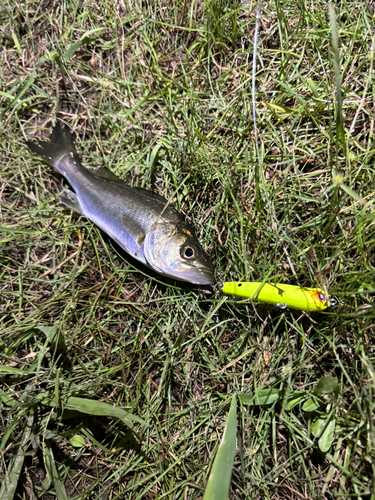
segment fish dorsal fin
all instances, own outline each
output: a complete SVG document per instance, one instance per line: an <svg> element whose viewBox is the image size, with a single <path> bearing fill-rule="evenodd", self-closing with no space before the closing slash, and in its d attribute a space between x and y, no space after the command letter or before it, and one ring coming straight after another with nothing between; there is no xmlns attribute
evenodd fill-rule
<svg viewBox="0 0 375 500"><path fill-rule="evenodd" d="M121 184L125 184L119 177L106 167L102 167L97 169L90 169L90 172L94 174L97 177L105 179L112 181L120 182ZM165 204L169 204L168 200L160 195L154 192L144 188L138 187L132 188L152 198L160 201Z"/></svg>
<svg viewBox="0 0 375 500"><path fill-rule="evenodd" d="M141 192L154 199L161 201L166 204L168 204L169 203L167 199L156 193L152 191L145 189L146 188L135 187L136 190Z"/></svg>
<svg viewBox="0 0 375 500"><path fill-rule="evenodd" d="M135 241L139 247L140 246L141 246L145 237L145 234L140 226L133 219L126 215L123 215L123 224L126 230Z"/></svg>
<svg viewBox="0 0 375 500"><path fill-rule="evenodd" d="M109 169L106 167L100 167L102 168L94 169L90 169L90 172L97 177L113 181L118 181L122 183L124 182L115 174Z"/></svg>

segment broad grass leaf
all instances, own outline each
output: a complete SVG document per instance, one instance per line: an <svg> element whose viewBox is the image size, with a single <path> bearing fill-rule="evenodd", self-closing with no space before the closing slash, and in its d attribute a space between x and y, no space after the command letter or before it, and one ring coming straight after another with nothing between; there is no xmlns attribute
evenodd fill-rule
<svg viewBox="0 0 375 500"><path fill-rule="evenodd" d="M24 463L26 447L28 444L34 419L34 415L28 416L27 423L23 430L21 441L18 453L13 457L7 467L7 470L5 476L2 480L0 490L0 500L13 500L18 483L21 471Z"/></svg>
<svg viewBox="0 0 375 500"><path fill-rule="evenodd" d="M314 393L318 395L325 394L329 394L337 391L338 387L338 382L336 378L332 376L324 376L319 380L317 385L314 390Z"/></svg>
<svg viewBox="0 0 375 500"><path fill-rule="evenodd" d="M130 413L123 409L107 403L99 401L76 397L69 397L64 406L65 409L75 410L86 414L113 417L117 417L129 426L132 427L132 421L139 423L143 425L148 425L143 419Z"/></svg>
<svg viewBox="0 0 375 500"><path fill-rule="evenodd" d="M236 412L236 396L233 396L223 436L215 458L204 494L203 500L227 500L229 491L234 458L235 453L237 429Z"/></svg>
<svg viewBox="0 0 375 500"><path fill-rule="evenodd" d="M0 365L0 374L19 375L28 375L31 373L36 373L34 372L29 372L26 370L24 370L13 367L2 365Z"/></svg>
<svg viewBox="0 0 375 500"><path fill-rule="evenodd" d="M314 437L316 437L320 436L320 434L324 426L326 418L317 418L313 423L311 429L311 433L312 433Z"/></svg>
<svg viewBox="0 0 375 500"><path fill-rule="evenodd" d="M149 159L149 163L152 169L155 166L158 160L159 152L161 148L163 145L162 143L158 143L153 149L150 155Z"/></svg>
<svg viewBox="0 0 375 500"><path fill-rule="evenodd" d="M83 34L80 39L69 47L63 54L63 59L66 60L72 55L80 48L84 45L87 45L92 40L93 36L99 33L105 29L101 27L100 27L88 31Z"/></svg>
<svg viewBox="0 0 375 500"><path fill-rule="evenodd" d="M23 466L24 458L25 458L23 454L17 455L11 459L10 463L9 463L7 472L4 478L3 478L0 490L0 498L3 500L12 500L14 496L18 483L20 474Z"/></svg>
<svg viewBox="0 0 375 500"><path fill-rule="evenodd" d="M45 465L48 474L52 482L55 489L56 495L58 500L69 500L63 483L59 473L56 467L55 461L52 449L49 445L48 439L44 443L44 453L43 453Z"/></svg>
<svg viewBox="0 0 375 500"><path fill-rule="evenodd" d="M303 404L302 409L303 411L308 412L312 412L316 410L320 407L320 405L319 401L315 398L310 398Z"/></svg>
<svg viewBox="0 0 375 500"><path fill-rule="evenodd" d="M265 103L262 104L264 104L271 110L275 112L279 117L283 117L285 118L289 116L294 114L298 114L299 110L298 109L294 109L286 106L282 106L270 103L263 102Z"/></svg>
<svg viewBox="0 0 375 500"><path fill-rule="evenodd" d="M240 401L244 404L252 406L260 406L269 405L279 400L280 396L283 395L284 391L279 389L272 388L270 389L264 389L256 390L253 394L247 395L243 394L239 396Z"/></svg>
<svg viewBox="0 0 375 500"><path fill-rule="evenodd" d="M32 234L36 235L39 234L39 231L30 230L26 230L19 228L18 228L15 226L4 226L0 225L0 233L3 232L7 232L15 234ZM0 95L4 96L4 92L0 92ZM13 96L9 96L12 98L13 100Z"/></svg>
<svg viewBox="0 0 375 500"><path fill-rule="evenodd" d="M5 404L9 406L11 406L14 404L15 400L1 389L0 390L0 400Z"/></svg>
<svg viewBox="0 0 375 500"><path fill-rule="evenodd" d="M318 445L320 450L325 453L329 450L332 444L334 438L334 434L336 422L336 420L333 416L326 426L320 438L319 437Z"/></svg>
<svg viewBox="0 0 375 500"><path fill-rule="evenodd" d="M64 410L68 410L77 411L85 414L101 416L114 417L118 418L131 428L133 427L132 421L148 426L148 423L139 417L128 412L122 408L100 401L77 397L70 397L63 405ZM51 393L45 393L38 396L42 404L49 406L55 406L55 400Z"/></svg>
<svg viewBox="0 0 375 500"><path fill-rule="evenodd" d="M198 129L194 129L194 132L197 137L206 142L208 140Z"/></svg>
<svg viewBox="0 0 375 500"><path fill-rule="evenodd" d="M319 418L315 420L311 428L312 433L317 439L319 436L318 445L320 450L325 453L330 449L334 436L335 427L336 423L336 418L327 416L324 418ZM327 424L327 418L331 418L330 419Z"/></svg>
<svg viewBox="0 0 375 500"><path fill-rule="evenodd" d="M54 342L56 339L56 334L57 330L56 326L36 326L35 328L40 331L45 335L47 340L50 342Z"/></svg>
<svg viewBox="0 0 375 500"><path fill-rule="evenodd" d="M11 29L11 36L12 34L13 41L18 53L22 56L22 50L17 36L13 29L12 31Z"/></svg>
<svg viewBox="0 0 375 500"><path fill-rule="evenodd" d="M284 407L286 411L290 411L292 409L302 401L306 396L306 392L302 391L297 391L288 395L287 401Z"/></svg>
<svg viewBox="0 0 375 500"><path fill-rule="evenodd" d="M84 445L85 447L85 440L83 436L79 435L75 435L71 437L70 442L71 445L76 448L82 448Z"/></svg>

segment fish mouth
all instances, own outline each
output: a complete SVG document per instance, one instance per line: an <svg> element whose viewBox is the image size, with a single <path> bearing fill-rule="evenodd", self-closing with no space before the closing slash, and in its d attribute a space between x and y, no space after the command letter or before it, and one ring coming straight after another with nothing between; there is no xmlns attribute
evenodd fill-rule
<svg viewBox="0 0 375 500"><path fill-rule="evenodd" d="M192 283L204 285L214 285L216 281L214 274L215 268L210 260L206 254L200 263L199 261L196 267L192 276L195 280Z"/></svg>
<svg viewBox="0 0 375 500"><path fill-rule="evenodd" d="M200 280L194 282L195 284L206 285L212 285L215 283L215 279L213 274L210 272L206 272L208 273L203 273L202 279L198 279Z"/></svg>
<svg viewBox="0 0 375 500"><path fill-rule="evenodd" d="M162 274L176 279L182 281L197 285L213 285L216 281L214 275L214 270L213 266L195 266L189 269L185 267L180 267L173 269L159 270Z"/></svg>
<svg viewBox="0 0 375 500"><path fill-rule="evenodd" d="M202 285L212 285L215 283L214 270L213 266L208 267L199 267L192 271L190 275L187 271L186 276L180 276L180 278L193 284Z"/></svg>
<svg viewBox="0 0 375 500"><path fill-rule="evenodd" d="M197 277L199 278L196 279L194 278L189 282L196 285L208 285L212 286L215 282L215 280L213 276L207 275L206 276L202 276L202 278Z"/></svg>

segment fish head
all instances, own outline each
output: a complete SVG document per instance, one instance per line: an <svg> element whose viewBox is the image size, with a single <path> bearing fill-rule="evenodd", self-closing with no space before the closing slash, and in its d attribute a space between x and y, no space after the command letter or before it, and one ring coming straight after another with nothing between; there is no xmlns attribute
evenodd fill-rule
<svg viewBox="0 0 375 500"><path fill-rule="evenodd" d="M172 223L163 221L157 221L146 235L144 243L144 252L146 260L150 267L160 273L177 279L195 284L212 284L215 282L214 275L214 268L207 255L199 243L196 237L191 230L184 225L180 227Z"/></svg>

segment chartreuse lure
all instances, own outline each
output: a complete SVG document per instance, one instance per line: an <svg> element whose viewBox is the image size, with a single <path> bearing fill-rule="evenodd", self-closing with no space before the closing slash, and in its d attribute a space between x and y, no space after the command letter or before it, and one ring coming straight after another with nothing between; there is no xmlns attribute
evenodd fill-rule
<svg viewBox="0 0 375 500"><path fill-rule="evenodd" d="M322 290L318 288L307 288L298 286L283 284L276 284L257 282L224 282L220 287L221 291L226 294L246 298L250 298L254 301L287 307L304 311L323 311L336 304L336 300L332 299Z"/></svg>

